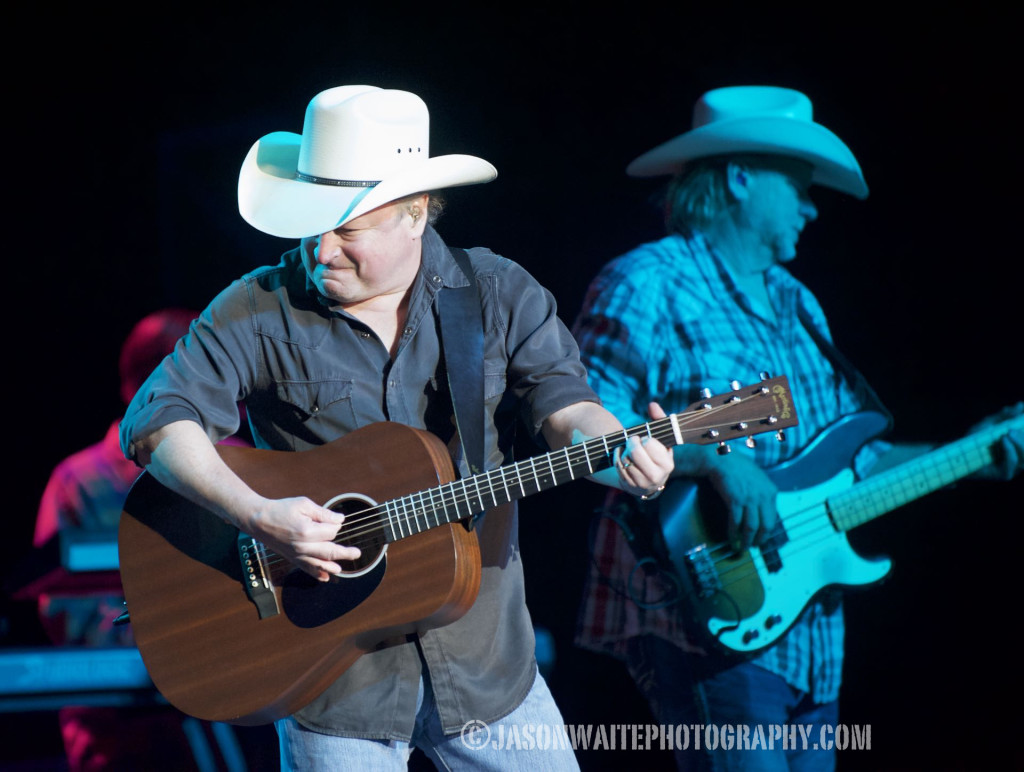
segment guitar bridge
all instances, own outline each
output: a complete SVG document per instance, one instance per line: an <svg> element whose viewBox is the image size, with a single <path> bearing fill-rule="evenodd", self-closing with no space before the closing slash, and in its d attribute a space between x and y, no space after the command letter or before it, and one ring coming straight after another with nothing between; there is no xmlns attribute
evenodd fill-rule
<svg viewBox="0 0 1024 772"><path fill-rule="evenodd" d="M246 592L256 607L260 620L280 613L276 595L269 579L264 560L264 549L262 544L255 539L240 532L237 542L238 553Z"/></svg>
<svg viewBox="0 0 1024 772"><path fill-rule="evenodd" d="M698 597L703 598L710 598L723 589L713 560L706 546L702 544L686 551L684 558L691 579Z"/></svg>

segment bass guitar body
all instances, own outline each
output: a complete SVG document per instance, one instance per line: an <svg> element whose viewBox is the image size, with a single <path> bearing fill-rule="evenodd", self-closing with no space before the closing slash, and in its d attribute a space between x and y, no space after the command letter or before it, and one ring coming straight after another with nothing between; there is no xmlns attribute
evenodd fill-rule
<svg viewBox="0 0 1024 772"><path fill-rule="evenodd" d="M887 558L866 559L855 552L843 530L837 528L831 519L828 501L837 494L855 485L851 462L857 450L886 426L886 418L876 413L858 413L833 424L797 457L767 471L780 490L776 500L779 522L770 538L760 545L737 553L728 546L725 533L725 514L716 493L702 484L679 482L670 486L661 497L659 512L661 530L671 563L683 586L685 603L701 635L732 653L752 653L777 641L793 624L814 596L827 587L869 585L882 579L892 567Z"/></svg>

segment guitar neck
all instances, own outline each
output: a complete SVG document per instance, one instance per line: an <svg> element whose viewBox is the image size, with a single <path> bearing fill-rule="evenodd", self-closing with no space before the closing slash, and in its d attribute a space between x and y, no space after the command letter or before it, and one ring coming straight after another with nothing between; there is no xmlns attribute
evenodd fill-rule
<svg viewBox="0 0 1024 772"><path fill-rule="evenodd" d="M735 385L732 392L693 402L685 411L488 471L386 502L379 507L387 541L395 541L438 526L456 522L484 511L594 474L613 466L616 451L624 448L631 437L652 438L669 447L686 443L711 444L792 426L797 423L786 376L779 376L745 388Z"/></svg>
<svg viewBox="0 0 1024 772"><path fill-rule="evenodd" d="M437 526L456 522L481 512L591 475L611 467L617 450L624 448L630 437L653 438L668 446L683 443L678 416L674 414L665 418L567 447L389 501L383 505L390 530L388 541L404 538Z"/></svg>
<svg viewBox="0 0 1024 772"><path fill-rule="evenodd" d="M974 433L858 483L828 498L828 508L835 527L841 531L847 531L970 475L993 463L993 445L1012 428L1024 429L1024 415Z"/></svg>

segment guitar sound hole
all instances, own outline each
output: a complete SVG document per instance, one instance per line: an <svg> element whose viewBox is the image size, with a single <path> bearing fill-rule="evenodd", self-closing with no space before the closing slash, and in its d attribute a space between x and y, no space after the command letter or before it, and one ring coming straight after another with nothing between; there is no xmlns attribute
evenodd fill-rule
<svg viewBox="0 0 1024 772"><path fill-rule="evenodd" d="M345 546L354 546L362 550L359 559L338 561L344 574L358 574L366 572L380 560L386 548L383 513L373 500L360 494L346 494L334 498L325 505L328 509L345 514L345 521L342 525L335 541Z"/></svg>

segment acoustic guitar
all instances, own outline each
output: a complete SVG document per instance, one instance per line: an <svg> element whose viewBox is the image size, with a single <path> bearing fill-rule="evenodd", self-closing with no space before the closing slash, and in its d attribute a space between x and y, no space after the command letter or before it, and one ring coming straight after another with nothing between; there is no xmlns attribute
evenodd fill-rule
<svg viewBox="0 0 1024 772"><path fill-rule="evenodd" d="M129 492L119 526L119 561L128 614L142 659L158 691L182 712L206 720L245 725L268 723L296 712L320 694L361 655L391 639L451 623L471 608L479 588L481 565L476 533L467 525L474 515L608 468L631 436L652 437L669 446L684 443L720 443L797 424L787 379L782 376L695 403L681 413L457 480L446 447L435 435L396 423L375 423L320 447L296 452L217 446L223 460L258 493L274 498L302 495L347 515L335 542L361 547L361 560L344 563L344 576L326 583L317 582L257 542L144 473Z"/></svg>

